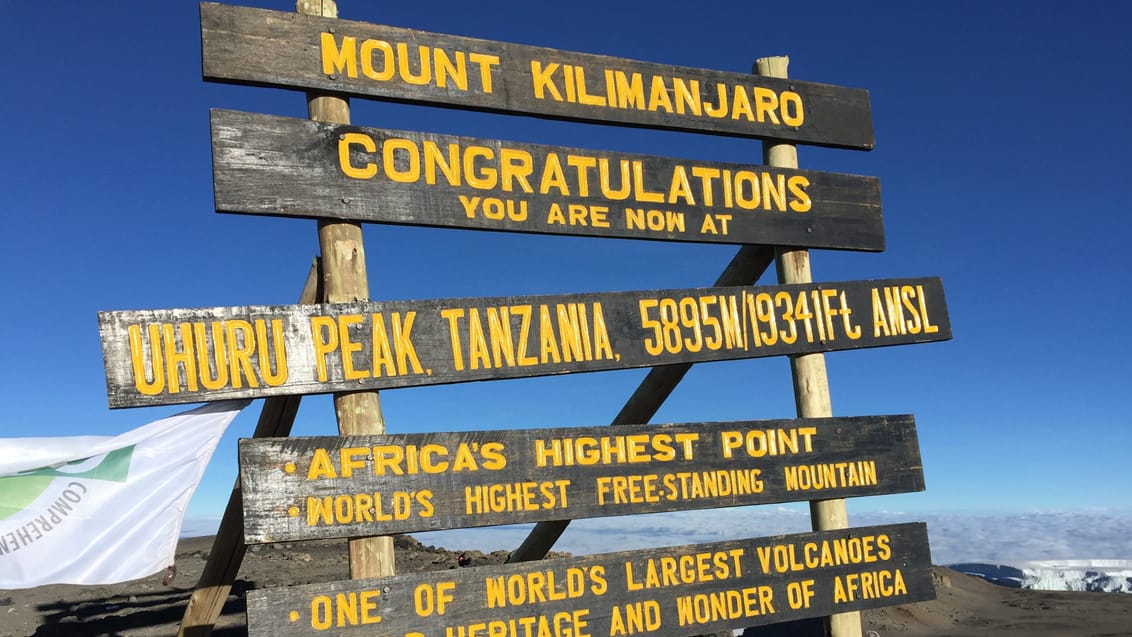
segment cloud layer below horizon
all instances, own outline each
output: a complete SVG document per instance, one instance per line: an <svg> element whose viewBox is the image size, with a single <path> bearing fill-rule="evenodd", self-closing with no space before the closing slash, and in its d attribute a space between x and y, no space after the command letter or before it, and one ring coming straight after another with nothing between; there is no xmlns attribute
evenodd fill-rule
<svg viewBox="0 0 1132 637"><path fill-rule="evenodd" d="M979 513L928 513L864 512L850 515L851 525L862 526L920 521L928 524L933 564L950 564L962 562L1014 563L1041 560L1079 560L1132 559L1132 510L1085 510L997 514ZM572 522L553 549L578 555L688 544L695 544L810 531L809 515L805 509L746 507L581 520ZM422 543L451 549L491 551L516 549L528 535L532 525L516 525L412 534ZM218 520L186 520L182 537L215 534Z"/></svg>

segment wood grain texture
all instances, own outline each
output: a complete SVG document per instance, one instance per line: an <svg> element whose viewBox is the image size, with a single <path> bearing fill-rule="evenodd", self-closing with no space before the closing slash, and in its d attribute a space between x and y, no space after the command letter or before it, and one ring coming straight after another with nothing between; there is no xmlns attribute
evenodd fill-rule
<svg viewBox="0 0 1132 637"><path fill-rule="evenodd" d="M578 149L445 135L367 128L213 109L212 130L214 188L217 211L534 233L736 244L766 244L877 251L885 248L878 178ZM512 169L522 178L507 179L504 156L520 158L528 167ZM444 166L426 157L426 144L440 150ZM604 180L611 185L606 192L598 184Z"/></svg>
<svg viewBox="0 0 1132 637"><path fill-rule="evenodd" d="M291 636L323 634L332 629L336 635L407 635L424 637L525 636L544 635L556 637L631 634L627 627L617 628L635 611L645 619L633 634L683 637L935 598L925 524L916 523L780 536L444 571L369 580L355 580L248 592L248 634ZM660 573L666 560L673 565L667 580ZM546 632L537 630L539 620L549 623ZM832 558L837 550L850 559ZM831 557L823 566L821 556L824 552ZM649 580L650 565L658 578ZM712 598L722 601L713 611Z"/></svg>
<svg viewBox="0 0 1132 637"><path fill-rule="evenodd" d="M215 81L291 88L406 102L580 121L752 137L787 139L800 143L868 150L874 145L869 98L866 90L809 82L754 77L748 74L674 66L357 22L206 3L200 5L204 79ZM324 33L332 44L327 48L334 63L323 66Z"/></svg>
<svg viewBox="0 0 1132 637"><path fill-rule="evenodd" d="M920 456L912 415L847 418L547 429L534 429L367 436L257 439L241 439L239 452L246 542L261 543L512 524L799 501L818 497L850 497L919 491L924 488Z"/></svg>
<svg viewBox="0 0 1132 637"><path fill-rule="evenodd" d="M934 278L813 283L808 285L686 289L562 295L349 303L306 306L267 306L100 312L99 319L110 407L121 407L414 386L737 359L949 340L950 328L941 280Z"/></svg>

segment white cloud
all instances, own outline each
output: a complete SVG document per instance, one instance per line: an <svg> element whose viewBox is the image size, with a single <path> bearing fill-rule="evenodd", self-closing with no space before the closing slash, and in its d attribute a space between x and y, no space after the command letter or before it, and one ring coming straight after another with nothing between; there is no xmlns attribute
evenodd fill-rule
<svg viewBox="0 0 1132 637"><path fill-rule="evenodd" d="M928 526L933 562L940 565L962 562L1016 563L1043 560L1079 560L1132 559L1132 511L1096 510L996 514L980 513L873 512L851 513L850 521L853 526L862 526L924 521ZM687 544L694 544L809 531L809 514L805 505L770 507L746 507L579 520L571 523L553 549L578 555ZM513 550L521 544L534 525L515 525L412 534L423 543L452 549ZM186 520L182 533L184 537L215 533L218 520Z"/></svg>
<svg viewBox="0 0 1132 637"><path fill-rule="evenodd" d="M1065 511L1017 514L869 512L851 515L850 520L854 527L918 521L927 522L934 564L945 564L969 561L1002 562L1006 563L1039 560L1090 559L1127 559L1132 557L1132 535L1125 530L1132 527L1132 511ZM573 521L553 549L580 554L710 542L808 531L811 527L806 509L764 508L721 509ZM522 543L532 526L524 525L414 534L422 542L439 546L493 550L512 550Z"/></svg>

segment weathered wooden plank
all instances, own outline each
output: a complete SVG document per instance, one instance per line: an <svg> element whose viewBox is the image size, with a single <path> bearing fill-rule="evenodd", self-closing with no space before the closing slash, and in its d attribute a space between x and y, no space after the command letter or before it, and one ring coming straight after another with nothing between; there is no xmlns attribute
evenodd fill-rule
<svg viewBox="0 0 1132 637"><path fill-rule="evenodd" d="M822 497L848 497L921 491L925 485L912 415L633 426L511 430L340 437L241 439L240 461L246 543L259 543L423 531L799 501Z"/></svg>
<svg viewBox="0 0 1132 637"><path fill-rule="evenodd" d="M201 5L203 73L206 80L303 89L382 99L551 118L739 136L784 139L804 143L867 150L875 145L867 90L646 62L357 22L205 3Z"/></svg>
<svg viewBox="0 0 1132 637"><path fill-rule="evenodd" d="M307 306L265 306L101 312L99 318L110 407L187 403L206 400L388 388L653 366L682 362L702 362L948 340L950 328L941 281L937 277L758 287L702 288L565 295L347 303Z"/></svg>
<svg viewBox="0 0 1132 637"><path fill-rule="evenodd" d="M625 552L361 580L248 591L248 634L290 636L323 634L330 629L337 635L379 634L412 637L581 637L636 634L683 637L871 608L935 599L925 524L910 523Z"/></svg>
<svg viewBox="0 0 1132 637"><path fill-rule="evenodd" d="M368 128L214 109L211 116L215 199L217 211L537 233L717 243L762 244L865 250L885 249L878 178L588 150L444 135Z"/></svg>

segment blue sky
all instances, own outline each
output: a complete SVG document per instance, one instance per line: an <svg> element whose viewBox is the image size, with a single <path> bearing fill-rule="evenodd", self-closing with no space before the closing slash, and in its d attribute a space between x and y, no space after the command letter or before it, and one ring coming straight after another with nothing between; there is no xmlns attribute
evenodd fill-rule
<svg viewBox="0 0 1132 637"><path fill-rule="evenodd" d="M426 30L743 73L757 56L790 55L792 78L869 89L878 146L872 153L799 147L801 168L876 176L881 179L888 250L882 253L813 252L817 281L941 275L947 295L954 341L826 355L835 415L915 413L925 467L927 492L850 501L850 511L1037 511L1132 508L1132 498L1121 480L1132 444L1128 250L1132 196L1127 68L1132 52L1126 33L1132 9L1120 3L795 3L788 9L761 2L694 10L673 2L485 2L381 3L341 0L341 17ZM208 108L304 117L301 92L205 84L201 79L197 3L2 3L0 74L5 78L0 184L5 255L0 390L5 407L0 436L116 434L180 409L107 409L96 311L294 303L318 246L315 221L215 214L212 201ZM709 285L736 248L367 225L365 235L372 299L399 299L608 291ZM387 391L381 397L390 432L607 425L645 373L636 370ZM707 160L758 163L762 154L756 141L354 101L354 124ZM654 420L669 422L793 417L788 361L778 358L697 365ZM224 438L188 515L217 517L236 475L236 437L251 435L258 402L238 418ZM328 397L305 398L295 432L306 436L336 431ZM285 2L256 2L256 6L290 11Z"/></svg>

